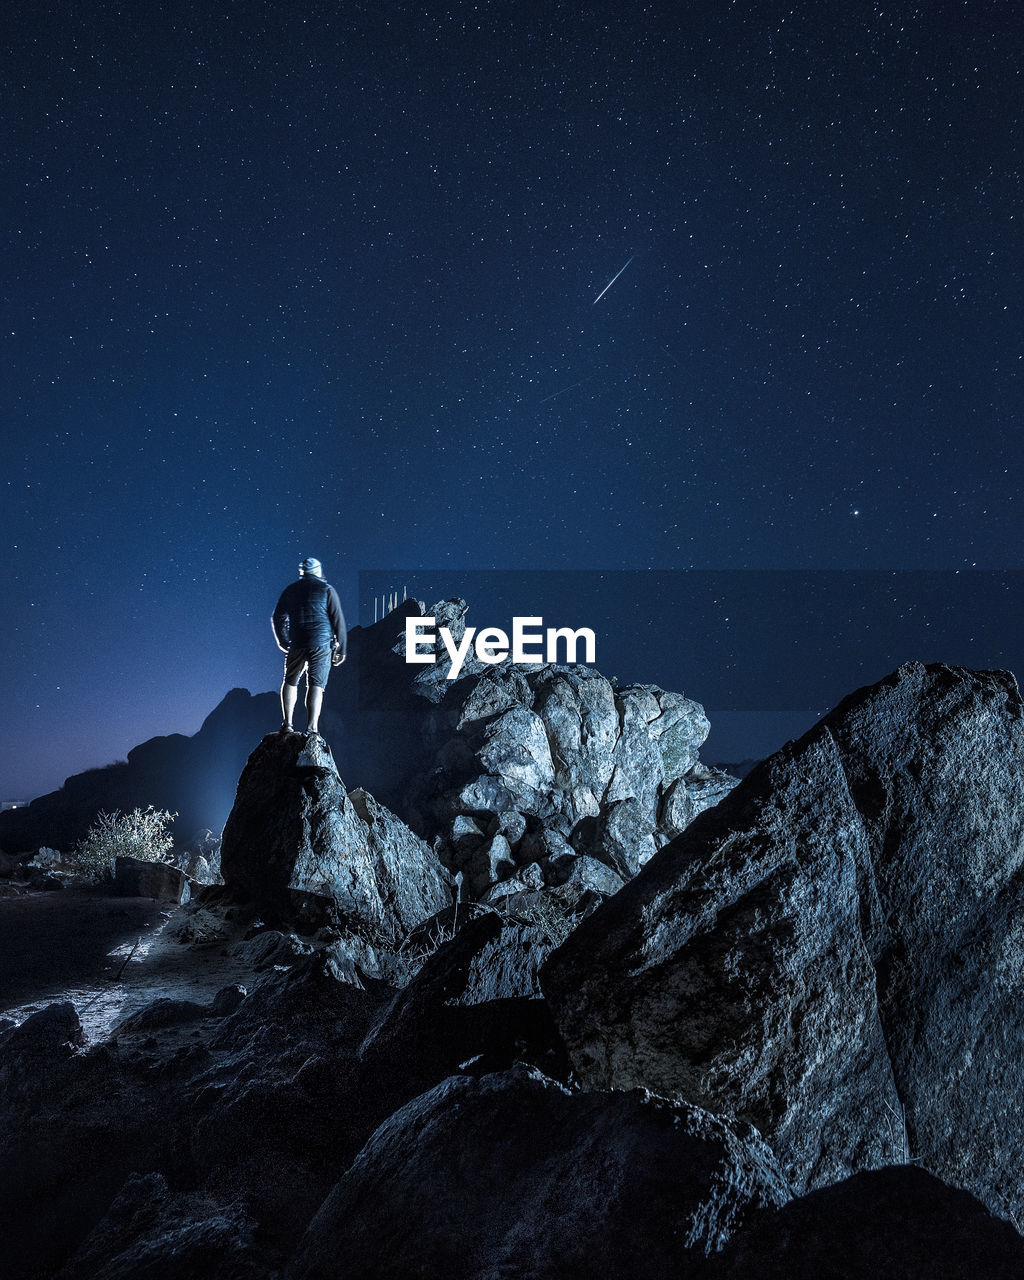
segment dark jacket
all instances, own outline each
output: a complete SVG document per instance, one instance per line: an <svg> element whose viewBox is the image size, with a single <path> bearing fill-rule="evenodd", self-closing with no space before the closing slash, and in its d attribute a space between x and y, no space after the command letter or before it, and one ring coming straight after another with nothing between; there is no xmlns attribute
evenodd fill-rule
<svg viewBox="0 0 1024 1280"><path fill-rule="evenodd" d="M272 618L272 626L279 646L309 649L329 645L334 637L342 654L346 653L347 637L346 627L338 595L334 588L324 580L312 575L304 575L283 590Z"/></svg>

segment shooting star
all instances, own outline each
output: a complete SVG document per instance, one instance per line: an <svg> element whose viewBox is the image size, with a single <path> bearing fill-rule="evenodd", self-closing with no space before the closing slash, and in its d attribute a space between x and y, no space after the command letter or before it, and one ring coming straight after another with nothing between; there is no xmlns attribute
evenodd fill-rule
<svg viewBox="0 0 1024 1280"><path fill-rule="evenodd" d="M580 381L547 396L540 400L539 404L545 403L555 398L572 390L581 385L583 380Z"/></svg>
<svg viewBox="0 0 1024 1280"><path fill-rule="evenodd" d="M592 305L596 305L623 273L633 260L632 256L627 262L608 283L595 299Z"/></svg>

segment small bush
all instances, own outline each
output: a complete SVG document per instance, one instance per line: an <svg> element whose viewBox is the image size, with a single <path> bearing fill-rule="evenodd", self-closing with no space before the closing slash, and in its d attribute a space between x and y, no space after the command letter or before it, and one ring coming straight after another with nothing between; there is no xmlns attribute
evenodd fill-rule
<svg viewBox="0 0 1024 1280"><path fill-rule="evenodd" d="M75 869L95 880L103 880L112 877L115 857L126 856L142 860L162 861L167 859L173 846L173 838L167 827L178 815L149 806L145 809L137 808L128 813L99 813L86 835L67 856L67 862Z"/></svg>
<svg viewBox="0 0 1024 1280"><path fill-rule="evenodd" d="M548 893L538 895L530 901L514 906L508 914L524 923L536 926L546 933L555 946L560 946L579 923L579 919L571 909L560 899Z"/></svg>

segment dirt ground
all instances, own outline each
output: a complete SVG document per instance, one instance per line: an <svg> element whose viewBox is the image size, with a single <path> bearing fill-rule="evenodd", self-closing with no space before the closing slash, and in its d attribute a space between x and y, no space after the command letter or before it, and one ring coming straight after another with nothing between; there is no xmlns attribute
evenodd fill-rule
<svg viewBox="0 0 1024 1280"><path fill-rule="evenodd" d="M199 947L182 944L167 935L178 909L149 899L105 896L87 888L68 888L58 891L31 891L0 897L0 1015L20 1020L55 1000L72 1000L91 1039L104 1037L118 1021L160 997L208 1001L219 988L234 983L251 986L252 970L223 954L223 947Z"/></svg>

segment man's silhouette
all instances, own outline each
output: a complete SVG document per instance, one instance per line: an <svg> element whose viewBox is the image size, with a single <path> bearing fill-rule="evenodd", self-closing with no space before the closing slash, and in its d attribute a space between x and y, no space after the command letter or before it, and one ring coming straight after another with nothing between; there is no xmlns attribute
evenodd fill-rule
<svg viewBox="0 0 1024 1280"><path fill-rule="evenodd" d="M283 720L280 732L293 732L293 717L297 699L299 677L306 672L306 688L307 734L317 734L323 695L332 663L336 665L345 660L347 639L346 627L337 591L324 580L320 561L310 556L299 564L300 578L283 590L272 618L273 631L279 648L286 654L281 695Z"/></svg>

